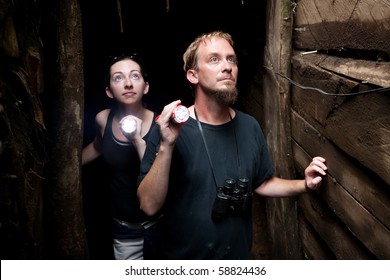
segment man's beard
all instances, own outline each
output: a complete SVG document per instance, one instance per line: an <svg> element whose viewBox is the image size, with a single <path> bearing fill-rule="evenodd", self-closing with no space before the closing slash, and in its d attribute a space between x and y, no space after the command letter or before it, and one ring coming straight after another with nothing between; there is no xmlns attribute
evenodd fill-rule
<svg viewBox="0 0 390 280"><path fill-rule="evenodd" d="M234 86L221 90L211 90L209 89L204 91L211 97L213 97L218 101L222 103L227 105L231 105L235 103L237 101L238 97L238 91L236 87Z"/></svg>

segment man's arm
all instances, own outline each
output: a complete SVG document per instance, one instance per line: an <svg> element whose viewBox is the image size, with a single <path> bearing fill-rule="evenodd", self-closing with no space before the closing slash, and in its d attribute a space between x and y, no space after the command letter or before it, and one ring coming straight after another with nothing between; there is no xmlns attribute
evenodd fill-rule
<svg viewBox="0 0 390 280"><path fill-rule="evenodd" d="M160 129L160 134L161 138L158 153L150 169L141 182L138 188L137 194L140 201L140 207L144 212L146 214L151 216L157 213L163 206L168 192L169 176L171 166L172 156L176 141L179 135L181 125L171 122L170 120L173 111L180 102L180 100L171 103L166 106L156 122Z"/></svg>
<svg viewBox="0 0 390 280"><path fill-rule="evenodd" d="M137 192L140 202L140 207L147 215L151 216L155 214L160 210L164 203L168 190L169 176L172 157L174 146L166 145L160 145L158 153L152 166L148 173L144 178L140 184Z"/></svg>
<svg viewBox="0 0 390 280"><path fill-rule="evenodd" d="M315 157L310 164L305 170L305 180L291 180L273 177L263 182L260 186L255 189L255 193L263 196L276 197L283 197L292 196L307 192L315 189L320 186L322 181L322 177L326 175L327 166L325 164L325 159L321 157Z"/></svg>

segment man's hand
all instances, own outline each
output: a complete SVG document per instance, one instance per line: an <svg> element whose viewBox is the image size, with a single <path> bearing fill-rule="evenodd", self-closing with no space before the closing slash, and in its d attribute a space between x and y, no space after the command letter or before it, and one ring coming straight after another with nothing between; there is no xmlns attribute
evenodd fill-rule
<svg viewBox="0 0 390 280"><path fill-rule="evenodd" d="M305 186L308 191L314 190L318 188L321 184L322 180L322 177L326 175L327 166L325 164L325 159L321 157L317 156L318 157L314 157L312 161L309 165L305 170Z"/></svg>
<svg viewBox="0 0 390 280"><path fill-rule="evenodd" d="M180 129L182 124L180 124L176 123L171 120L172 114L174 110L177 106L181 104L181 100L176 100L165 106L162 112L156 119L156 123L160 126L161 142L162 143L164 143L168 145L174 145L179 135Z"/></svg>

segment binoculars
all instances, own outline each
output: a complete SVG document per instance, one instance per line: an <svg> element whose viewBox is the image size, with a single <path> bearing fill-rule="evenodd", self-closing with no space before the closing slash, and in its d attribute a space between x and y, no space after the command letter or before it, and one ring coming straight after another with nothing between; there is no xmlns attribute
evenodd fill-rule
<svg viewBox="0 0 390 280"><path fill-rule="evenodd" d="M249 187L249 179L246 177L240 177L236 180L232 178L226 178L223 185L218 188L216 197L213 206L212 213L212 217L214 221L219 221L229 213L236 212L243 213L250 210L251 206L251 201L252 193Z"/></svg>

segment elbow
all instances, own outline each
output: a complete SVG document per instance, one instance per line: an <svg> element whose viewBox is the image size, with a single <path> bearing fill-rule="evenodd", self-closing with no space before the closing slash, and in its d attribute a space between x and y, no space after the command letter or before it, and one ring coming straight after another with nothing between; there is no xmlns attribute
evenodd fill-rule
<svg viewBox="0 0 390 280"><path fill-rule="evenodd" d="M153 206L151 203L142 203L142 200L140 204L140 209L148 216L154 216L158 211L158 209L154 207Z"/></svg>
<svg viewBox="0 0 390 280"><path fill-rule="evenodd" d="M156 208L156 203L153 203L151 200L144 196L138 191L137 193L140 204L140 208L147 216L151 216L155 215L158 211L159 210L157 206Z"/></svg>

